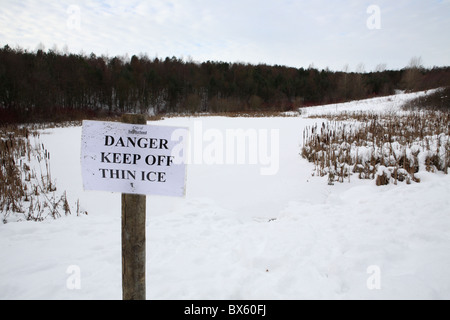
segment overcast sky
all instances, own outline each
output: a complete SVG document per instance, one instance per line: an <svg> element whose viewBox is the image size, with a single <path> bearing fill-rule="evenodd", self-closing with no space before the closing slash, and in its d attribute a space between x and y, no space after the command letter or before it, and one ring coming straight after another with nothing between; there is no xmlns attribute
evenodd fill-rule
<svg viewBox="0 0 450 320"><path fill-rule="evenodd" d="M450 0L251 0L149 0L145 1L137 0L57 0L0 0L0 45L18 46L33 51L42 43L46 49L68 50L69 52L113 56L146 54L151 58L177 57L202 62L208 60L216 61L276 64L306 68L312 64L317 68L329 68L333 70L343 70L346 65L351 72L363 66L365 71L374 70L377 65L384 64L390 69L400 69L407 66L412 57L421 57L425 67L450 66Z"/></svg>

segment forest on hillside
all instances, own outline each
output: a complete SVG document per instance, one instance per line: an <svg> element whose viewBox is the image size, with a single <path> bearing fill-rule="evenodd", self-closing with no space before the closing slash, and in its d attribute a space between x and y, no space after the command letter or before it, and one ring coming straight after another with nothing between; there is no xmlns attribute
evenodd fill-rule
<svg viewBox="0 0 450 320"><path fill-rule="evenodd" d="M15 123L78 120L126 113L163 114L209 112L288 111L304 106L332 103L392 94L397 90L415 91L450 86L450 67L423 68L420 64L413 63L401 70L379 70L375 72L351 72L299 68L275 65L217 62L210 61L204 62L187 61L175 57L162 59L142 55L129 58L64 53L39 50L31 52L18 48L13 49L7 45L0 49L0 123Z"/></svg>

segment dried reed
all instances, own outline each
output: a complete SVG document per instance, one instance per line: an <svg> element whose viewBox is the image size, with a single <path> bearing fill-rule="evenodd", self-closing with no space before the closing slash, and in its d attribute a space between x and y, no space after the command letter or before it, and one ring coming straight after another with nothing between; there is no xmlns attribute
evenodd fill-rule
<svg viewBox="0 0 450 320"><path fill-rule="evenodd" d="M71 213L66 191L60 196L56 195L57 188L51 176L50 153L40 141L38 131L27 127L9 126L0 128L0 210L3 223L15 220L23 220L42 221L48 217L58 218L62 216L62 211L66 216ZM79 208L76 213L79 214Z"/></svg>
<svg viewBox="0 0 450 320"><path fill-rule="evenodd" d="M350 180L350 176L355 174L361 179L375 179L377 185L402 182L420 182L416 175L421 169L433 172L442 171L447 174L450 163L450 113L434 111L419 111L413 112L379 114L370 112L344 112L333 115L318 115L314 117L329 120L321 124L305 128L303 135L302 157L315 164L313 175L328 176L329 184Z"/></svg>

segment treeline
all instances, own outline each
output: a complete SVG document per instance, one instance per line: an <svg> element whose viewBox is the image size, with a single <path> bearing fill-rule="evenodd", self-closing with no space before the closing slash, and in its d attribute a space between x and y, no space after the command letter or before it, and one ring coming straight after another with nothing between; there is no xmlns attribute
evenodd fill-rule
<svg viewBox="0 0 450 320"><path fill-rule="evenodd" d="M175 58L151 59L144 55L129 58L76 54L64 54L57 52L40 50L33 52L6 46L0 49L0 123L76 120L131 112L156 114L175 113L263 111L287 111L303 106L340 102L382 95L393 94L396 89L415 91L450 85L450 67L426 69L414 65L402 70L385 70L367 73L337 72L312 68L294 68L283 66L255 65L240 63L210 62L199 63Z"/></svg>

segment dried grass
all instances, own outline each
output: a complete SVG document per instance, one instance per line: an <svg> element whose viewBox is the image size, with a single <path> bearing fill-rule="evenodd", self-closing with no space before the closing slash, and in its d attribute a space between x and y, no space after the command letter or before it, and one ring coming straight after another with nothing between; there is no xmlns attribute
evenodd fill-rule
<svg viewBox="0 0 450 320"><path fill-rule="evenodd" d="M328 119L320 126L316 125L305 129L303 133L303 140L302 157L315 164L314 175L328 176L329 184L336 182L343 182L353 175L357 175L359 179L374 179L377 185L402 182L420 182L416 175L421 170L432 172L442 171L447 174L450 163L450 113L434 111L417 111L398 114L391 113L379 114L368 112L346 112L333 115L319 115L314 117Z"/></svg>
<svg viewBox="0 0 450 320"><path fill-rule="evenodd" d="M48 217L57 218L71 213L66 191L60 196L56 195L57 188L51 176L50 153L40 141L40 135L37 131L28 127L9 126L0 128L0 208L3 223L13 220L22 220L43 221ZM77 214L84 213L78 210Z"/></svg>
<svg viewBox="0 0 450 320"><path fill-rule="evenodd" d="M281 117L298 117L300 113L296 112L289 112L267 111L250 111L246 112L242 111L243 112L226 112L204 113L179 113L151 116L147 119L150 121L157 121L162 120L166 118L189 117L216 117L239 118L258 118Z"/></svg>

